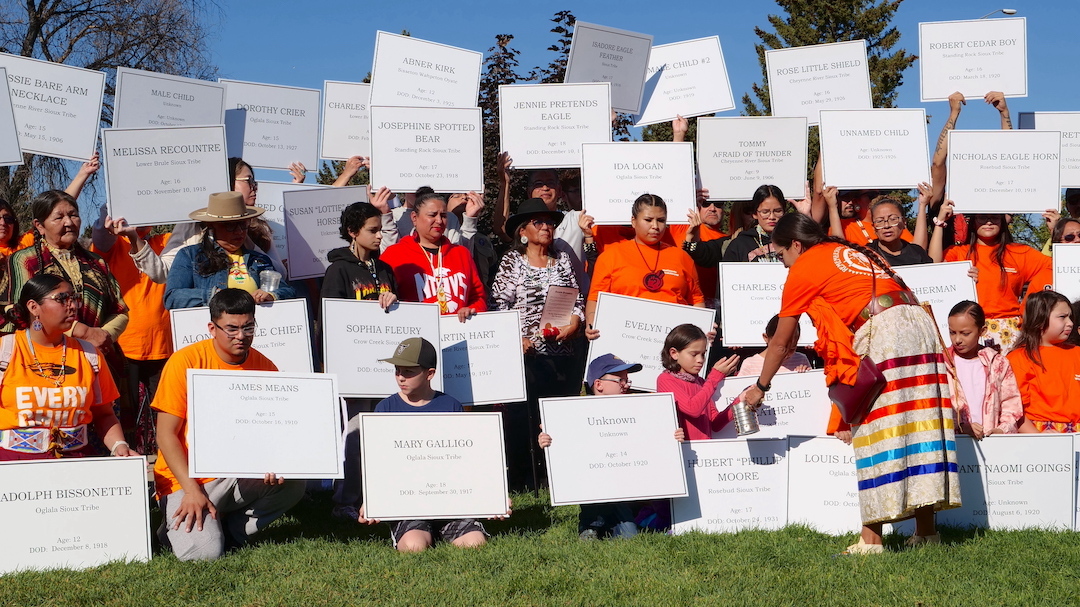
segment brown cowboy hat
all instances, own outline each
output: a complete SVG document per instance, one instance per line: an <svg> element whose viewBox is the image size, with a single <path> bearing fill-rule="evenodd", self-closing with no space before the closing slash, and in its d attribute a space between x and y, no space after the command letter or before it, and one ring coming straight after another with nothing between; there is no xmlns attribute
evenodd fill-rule
<svg viewBox="0 0 1080 607"><path fill-rule="evenodd" d="M237 221L261 216L266 210L256 206L246 206L243 195L237 192L210 193L207 207L194 211L188 215L193 220L206 223Z"/></svg>

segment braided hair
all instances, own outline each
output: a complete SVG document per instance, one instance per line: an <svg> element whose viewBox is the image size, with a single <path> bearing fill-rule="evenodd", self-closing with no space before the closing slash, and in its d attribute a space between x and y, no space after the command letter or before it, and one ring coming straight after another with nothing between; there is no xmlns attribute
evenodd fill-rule
<svg viewBox="0 0 1080 607"><path fill-rule="evenodd" d="M778 247L788 248L792 242L800 242L804 249L823 243L835 243L854 250L862 254L872 263L904 289L909 289L904 281L878 253L862 245L857 244L838 237L827 236L819 223L808 216L801 213L792 213L783 216L776 225L772 234L772 242Z"/></svg>

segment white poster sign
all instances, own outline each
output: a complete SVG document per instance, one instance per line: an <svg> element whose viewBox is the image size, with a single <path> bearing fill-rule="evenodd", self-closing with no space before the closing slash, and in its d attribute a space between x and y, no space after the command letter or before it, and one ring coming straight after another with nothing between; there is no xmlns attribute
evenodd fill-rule
<svg viewBox="0 0 1080 607"><path fill-rule="evenodd" d="M825 184L843 189L907 189L930 180L926 117L924 109L870 109L866 110L821 110L820 115L820 136Z"/></svg>
<svg viewBox="0 0 1080 607"><path fill-rule="evenodd" d="M663 393L539 399L543 430L552 437L552 444L545 450L552 505L559 505L683 497L688 494L680 444L674 437L678 424L673 394Z"/></svg>
<svg viewBox="0 0 1080 607"><path fill-rule="evenodd" d="M229 157L242 157L252 167L287 170L291 163L301 162L311 171L318 165L320 113L320 90L221 79L226 87L226 103L225 122Z"/></svg>
<svg viewBox="0 0 1080 607"><path fill-rule="evenodd" d="M106 76L104 72L86 69L4 53L0 53L0 66L6 70L11 103L18 128L18 139L22 152L81 161L88 161L95 151L101 115Z"/></svg>
<svg viewBox="0 0 1080 607"><path fill-rule="evenodd" d="M850 41L770 50L765 51L772 116L805 116L811 125L818 123L818 111L824 109L869 109L873 108L865 40Z"/></svg>
<svg viewBox="0 0 1080 607"><path fill-rule="evenodd" d="M109 214L113 217L123 217L130 226L146 226L190 221L189 213L206 206L209 194L230 190L224 126L210 126L118 129L105 129L101 132Z"/></svg>
<svg viewBox="0 0 1080 607"><path fill-rule="evenodd" d="M341 396L351 397L383 398L398 392L393 365L379 360L392 357L398 344L410 337L421 337L435 345L439 360L439 368L443 368L441 351L438 347L440 336L438 304L398 302L385 312L376 301L323 299L321 319L325 367L326 372L337 374ZM432 388L442 391L442 374L437 372L432 380Z"/></svg>
<svg viewBox="0 0 1080 607"><path fill-rule="evenodd" d="M1080 112L1028 112L1019 114L1019 129L1029 129L1047 131L1061 131L1061 187L1066 188L1080 187Z"/></svg>
<svg viewBox="0 0 1080 607"><path fill-rule="evenodd" d="M1080 244L1054 243L1052 247L1054 270L1054 290L1066 296L1071 302L1080 299Z"/></svg>
<svg viewBox="0 0 1080 607"><path fill-rule="evenodd" d="M957 213L1029 213L1040 214L1047 209L1060 208L1060 180L1061 134L1055 131L1009 130L979 130L963 131L953 130L949 132L948 153L948 198L954 201Z"/></svg>
<svg viewBox="0 0 1080 607"><path fill-rule="evenodd" d="M697 124L697 155L698 171L702 187L709 190L709 200L750 200L755 190L762 184L774 184L794 199L799 196L806 184L807 148L807 119L803 117L725 117L721 118L699 118Z"/></svg>
<svg viewBox="0 0 1080 607"><path fill-rule="evenodd" d="M292 299L259 304L256 310L257 327L252 346L272 361L281 372L308 373L313 371L310 325L308 317L307 301L303 299ZM208 306L170 310L173 343L177 350L197 342L210 338L209 329L210 316Z"/></svg>
<svg viewBox="0 0 1080 607"><path fill-rule="evenodd" d="M329 251L347 244L340 236L341 212L352 203L368 201L367 185L335 188L314 188L283 191L283 198L289 279L322 278L328 265L327 256Z"/></svg>
<svg viewBox="0 0 1080 607"><path fill-rule="evenodd" d="M284 192L327 188L332 186L308 183L292 183L259 181L257 193L256 205L266 210L261 218L267 221L272 230L275 249L281 259L288 259L287 232L285 225Z"/></svg>
<svg viewBox="0 0 1080 607"><path fill-rule="evenodd" d="M980 98L990 91L1000 91L1009 97L1025 97L1028 91L1027 73L1026 20L1024 17L919 23L919 65L921 102L946 101L951 93L959 91L969 99Z"/></svg>
<svg viewBox="0 0 1080 607"><path fill-rule="evenodd" d="M152 128L182 126L205 126L220 125L224 123L225 86L221 83L158 73L118 66L117 70L112 127L117 128Z"/></svg>
<svg viewBox="0 0 1080 607"><path fill-rule="evenodd" d="M854 451L852 447L833 437L791 436L788 441L788 524L805 525L825 534L838 535L858 532L861 527L861 514Z"/></svg>
<svg viewBox="0 0 1080 607"><path fill-rule="evenodd" d="M956 436L962 507L943 511L937 514L938 523L960 527L979 527L1002 530L1027 528L1072 529L1074 522L1075 478L1073 436L1058 434L1011 434L990 436L980 441L961 435Z"/></svg>
<svg viewBox="0 0 1080 607"><path fill-rule="evenodd" d="M12 525L5 531L4 550L0 552L0 574L39 569L84 569L116 561L150 561L150 521L146 488L146 457L89 457L2 462L0 468L0 515Z"/></svg>
<svg viewBox="0 0 1080 607"><path fill-rule="evenodd" d="M764 343L763 335L768 321L781 310L781 298L788 271L781 263L751 263L729 262L719 264L718 281L720 286L722 342L725 346L763 347ZM800 336L798 344L802 346L812 346L817 339L816 331L807 314L800 316Z"/></svg>
<svg viewBox="0 0 1080 607"><path fill-rule="evenodd" d="M950 344L948 321L949 313L953 306L962 301L977 301L975 282L967 275L973 264L969 261L899 266L893 268L921 302L929 302L944 343Z"/></svg>
<svg viewBox="0 0 1080 607"><path fill-rule="evenodd" d="M724 440L690 441L682 444L684 465L689 489L689 497L672 499L672 533L679 534L691 531L718 532L734 532L751 529L774 530L786 526L788 511L787 482L788 476L787 439L752 439L730 441Z"/></svg>
<svg viewBox="0 0 1080 607"><path fill-rule="evenodd" d="M735 109L734 101L719 38L713 36L699 39L653 46L650 53L641 112L636 118L638 127L646 125L673 121L678 115L687 118Z"/></svg>
<svg viewBox="0 0 1080 607"><path fill-rule="evenodd" d="M517 403L526 400L526 382L522 347L520 314L517 310L478 313L463 323L454 315L440 316L442 361L443 391L459 400L463 404Z"/></svg>
<svg viewBox="0 0 1080 607"><path fill-rule="evenodd" d="M482 58L482 53L427 41L417 38L377 31L372 73L371 106L433 107L442 108L472 108L477 106Z"/></svg>
<svg viewBox="0 0 1080 607"><path fill-rule="evenodd" d="M366 517L379 520L487 518L506 515L508 494L501 413L409 413L363 413L360 417L362 483Z"/></svg>
<svg viewBox="0 0 1080 607"><path fill-rule="evenodd" d="M688 142L620 142L582 144L582 196L585 205L597 225L624 225L629 223L633 201L645 192L661 197L668 207L668 224L687 224L685 212L696 207L696 193L693 162L693 144Z"/></svg>
<svg viewBox="0 0 1080 607"><path fill-rule="evenodd" d="M715 312L710 309L601 292L598 297L594 324L594 328L600 331L600 337L589 342L589 362L604 354L613 353L627 362L643 364L643 370L632 375L633 388L653 392L656 388L656 379L664 369L660 357L666 337L674 327L686 323L694 324L707 333L711 331Z"/></svg>
<svg viewBox="0 0 1080 607"><path fill-rule="evenodd" d="M324 81L320 157L329 160L346 160L353 156L370 157L370 115L369 108L370 84L330 81Z"/></svg>
<svg viewBox="0 0 1080 607"><path fill-rule="evenodd" d="M516 169L581 167L581 144L611 142L611 115L610 82L578 84L535 84L501 85L499 89L499 120L501 149L509 153Z"/></svg>
<svg viewBox="0 0 1080 607"><path fill-rule="evenodd" d="M612 106L615 111L637 114L641 108L645 79L653 36L577 21L574 25L573 37L567 59L564 83L612 82Z"/></svg>
<svg viewBox="0 0 1080 607"><path fill-rule="evenodd" d="M479 108L448 109L443 108L371 106L371 182L374 187L386 187L396 191L413 191L422 186L432 187L436 192L483 191L483 150L481 112Z"/></svg>
<svg viewBox="0 0 1080 607"><path fill-rule="evenodd" d="M343 479L342 413L335 375L327 373L298 373L187 369L188 393L187 430L189 475L193 478L261 478L270 472L294 479ZM301 439L305 448L285 448Z"/></svg>
<svg viewBox="0 0 1080 607"><path fill-rule="evenodd" d="M765 393L764 405L758 410L757 415L760 431L753 438L786 438L790 435L820 435L826 432L832 408L823 370L811 370L800 373L779 373L773 376L770 390ZM718 387L714 398L718 410L722 411L730 407L733 401L758 380L758 376L727 377ZM737 436L734 423L730 423L714 434L714 438L733 438Z"/></svg>

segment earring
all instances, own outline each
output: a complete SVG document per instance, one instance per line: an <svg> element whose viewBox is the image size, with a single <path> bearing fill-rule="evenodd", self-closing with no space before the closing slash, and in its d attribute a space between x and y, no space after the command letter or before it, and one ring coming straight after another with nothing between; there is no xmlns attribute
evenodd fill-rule
<svg viewBox="0 0 1080 607"><path fill-rule="evenodd" d="M43 325L37 317L35 317L31 325L31 328L35 331L40 331L43 329Z"/></svg>
<svg viewBox="0 0 1080 607"><path fill-rule="evenodd" d="M526 236L522 235L520 238L521 245L522 244L528 244L528 239Z"/></svg>

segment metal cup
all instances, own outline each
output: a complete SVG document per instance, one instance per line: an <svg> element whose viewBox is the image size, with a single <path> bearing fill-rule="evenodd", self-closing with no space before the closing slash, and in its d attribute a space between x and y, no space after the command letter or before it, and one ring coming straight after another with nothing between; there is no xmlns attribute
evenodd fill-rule
<svg viewBox="0 0 1080 607"><path fill-rule="evenodd" d="M279 272L272 270L265 270L259 273L260 289L268 293L273 293L278 290L282 276Z"/></svg>
<svg viewBox="0 0 1080 607"><path fill-rule="evenodd" d="M757 433L760 430L756 411L746 404L741 401L741 398L736 398L731 405L734 416L734 421L737 435L741 437Z"/></svg>

